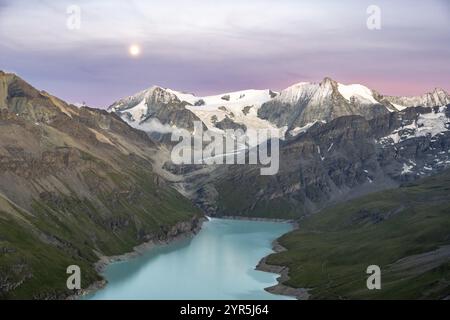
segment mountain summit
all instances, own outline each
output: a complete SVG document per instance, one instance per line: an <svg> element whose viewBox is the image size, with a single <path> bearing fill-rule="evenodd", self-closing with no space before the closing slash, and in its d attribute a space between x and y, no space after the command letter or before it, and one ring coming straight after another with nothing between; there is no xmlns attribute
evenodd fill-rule
<svg viewBox="0 0 450 320"><path fill-rule="evenodd" d="M260 217L297 219L349 199L376 191L395 187L450 168L450 107L448 94L441 89L419 97L393 97L383 96L362 85L343 85L327 77L321 83L298 83L278 93L270 90L247 90L202 97L155 86L117 102L107 111L71 105L46 92L37 90L15 74L0 73L0 298L59 299L74 293L66 288L67 266L75 264L83 268L83 288L101 279L94 265L99 259L131 251L136 245L149 241L158 242L172 239L178 235L198 231L202 215ZM279 144L280 168L276 176L260 176L257 165L176 166L171 162L170 145L154 141L147 133L132 127L168 132L175 127L190 128L194 120L201 120L209 129L220 131L237 125L249 128L276 128L284 138ZM377 224L387 218L396 216L399 211L395 208L387 214L362 208L351 221L347 218L344 224L369 221ZM415 198L421 193L414 190Z"/></svg>
<svg viewBox="0 0 450 320"><path fill-rule="evenodd" d="M133 126L148 131L158 131L167 132L176 127L192 129L192 121L201 120L209 129L220 130L232 127L280 129L280 135L287 130L299 131L318 121L327 122L342 116L353 115L359 115L371 119L381 115L399 111L409 107L422 106L426 107L441 106L450 103L450 95L442 89L437 89L430 93L415 97L384 96L361 84L353 84L347 85L338 82L326 76L320 83L306 82L300 82L289 87L278 93L269 89L263 90L245 90L209 96L198 97L192 94L184 93L175 90L154 86L135 95L119 100L111 105L108 110L116 113Z"/></svg>
<svg viewBox="0 0 450 320"><path fill-rule="evenodd" d="M85 107L78 108L42 91L37 90L16 75L0 72L0 291L0 299L11 298L59 299L75 294L66 288L66 267L75 263L83 269L83 288L100 279L94 266L100 257L132 251L134 246L153 239L163 239L175 235L181 230L188 231L196 228L200 212L158 175L153 156L158 150L157 145L143 132L132 128L113 113Z"/></svg>

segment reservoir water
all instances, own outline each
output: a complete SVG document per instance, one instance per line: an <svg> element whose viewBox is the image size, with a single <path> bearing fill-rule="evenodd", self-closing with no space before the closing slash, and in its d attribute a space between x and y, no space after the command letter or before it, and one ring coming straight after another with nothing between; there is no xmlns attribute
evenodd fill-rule
<svg viewBox="0 0 450 320"><path fill-rule="evenodd" d="M292 299L289 297L271 294L263 289L275 285L278 275L254 270L260 259L272 252L272 242L281 235L291 230L292 226L287 223L217 219L212 219L204 223L201 231L195 237L175 242L152 249L141 256L125 261L113 263L107 266L103 275L109 281L106 287L86 297L88 299L267 299Z"/></svg>

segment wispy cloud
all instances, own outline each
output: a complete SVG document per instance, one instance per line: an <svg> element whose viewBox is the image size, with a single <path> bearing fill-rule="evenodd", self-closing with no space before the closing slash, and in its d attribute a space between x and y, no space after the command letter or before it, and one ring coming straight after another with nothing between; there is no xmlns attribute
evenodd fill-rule
<svg viewBox="0 0 450 320"><path fill-rule="evenodd" d="M257 0L238 1L176 0L172 1L66 0L27 1L23 0L0 0L0 60L3 68L17 70L37 85L73 101L85 100L96 105L106 105L114 99L154 84L205 93L249 87L271 87L277 89L296 81L319 80L326 74L348 82L368 82L382 92L407 94L437 86L448 86L450 70L448 59L450 53L449 6L446 1L376 1L382 12L382 30L371 31L366 28L367 8L373 1L279 1ZM67 7L74 4L81 7L81 30L70 30L66 27ZM130 59L126 49L133 42L143 47L140 59Z"/></svg>

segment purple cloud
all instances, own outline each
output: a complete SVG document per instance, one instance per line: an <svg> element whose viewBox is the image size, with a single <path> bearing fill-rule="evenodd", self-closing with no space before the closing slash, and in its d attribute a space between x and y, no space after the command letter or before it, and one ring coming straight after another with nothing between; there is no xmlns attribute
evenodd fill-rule
<svg viewBox="0 0 450 320"><path fill-rule="evenodd" d="M449 90L450 76L450 32L450 5L445 1L376 1L381 10L381 30L368 30L366 25L368 1L346 1L338 4L334 1L214 1L174 1L169 4L162 1L77 1L81 9L81 30L69 31L66 26L67 15L66 8L74 2L63 0L45 0L31 3L23 0L0 0L0 68L18 73L37 87L46 90L71 102L85 101L91 105L105 107L117 99L129 95L154 84L201 94L206 94L248 88L271 88L279 90L298 81L319 81L325 76L330 76L343 83L362 83L385 94L411 95L420 94L437 86ZM127 47L133 43L138 43L143 51L136 59L129 56Z"/></svg>

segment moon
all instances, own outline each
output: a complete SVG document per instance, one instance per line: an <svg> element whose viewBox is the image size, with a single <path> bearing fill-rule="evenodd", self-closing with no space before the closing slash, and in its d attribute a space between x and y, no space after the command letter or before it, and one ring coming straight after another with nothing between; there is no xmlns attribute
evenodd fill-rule
<svg viewBox="0 0 450 320"><path fill-rule="evenodd" d="M140 55L141 51L141 49L139 45L134 44L129 47L129 54L134 57L136 57Z"/></svg>

